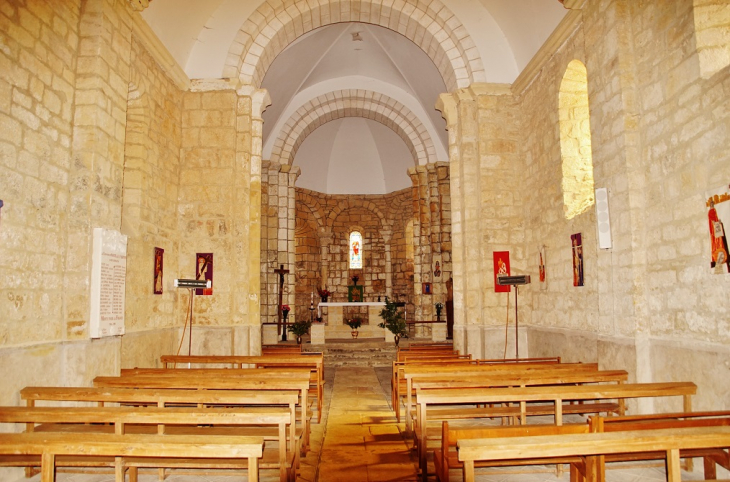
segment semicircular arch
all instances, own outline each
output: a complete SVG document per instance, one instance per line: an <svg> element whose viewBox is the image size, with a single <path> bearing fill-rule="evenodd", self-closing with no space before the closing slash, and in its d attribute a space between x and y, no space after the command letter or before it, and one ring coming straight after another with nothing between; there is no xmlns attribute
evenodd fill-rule
<svg viewBox="0 0 730 482"><path fill-rule="evenodd" d="M343 90L322 95L311 100L299 108L287 121L281 130L272 150L271 161L291 165L299 148L307 136L326 123L343 117L361 117L378 122L394 131L405 143L412 155L416 165L422 165L437 161L434 143L425 126L408 108L394 99L374 92Z"/></svg>
<svg viewBox="0 0 730 482"><path fill-rule="evenodd" d="M421 0L406 0L391 6L372 0L326 0L322 2L267 0L244 22L231 45L223 72L223 77L238 78L245 84L260 86L268 68L279 53L299 37L317 28L335 23L356 22L372 24L387 28L404 36L421 48L432 60L438 69L449 92L466 87L475 82L486 82L486 73L476 45L455 15L442 2L429 2Z"/></svg>

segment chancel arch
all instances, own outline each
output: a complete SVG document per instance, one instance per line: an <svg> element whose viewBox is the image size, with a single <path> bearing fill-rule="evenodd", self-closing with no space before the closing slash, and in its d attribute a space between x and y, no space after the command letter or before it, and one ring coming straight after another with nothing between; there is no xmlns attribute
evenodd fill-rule
<svg viewBox="0 0 730 482"><path fill-rule="evenodd" d="M373 120L382 124L394 131L405 143L414 159L414 164L421 165L431 162L436 162L436 154L433 141L420 119L403 104L387 96L374 92L359 90L342 90L316 97L299 108L290 118L281 130L272 150L271 161L283 164L292 164L297 151L308 135L325 123L345 117L360 117Z"/></svg>
<svg viewBox="0 0 730 482"><path fill-rule="evenodd" d="M341 22L359 22L377 25L396 31L412 41L427 53L437 67L449 91L466 87L474 82L486 82L486 74L475 43L451 11L440 2L425 2L417 0L408 0L393 7L369 0L363 1L353 0L290 4L277 0L271 0L264 3L244 22L230 47L222 77L238 77L243 83L259 86L270 64L285 47L301 36L319 27Z"/></svg>

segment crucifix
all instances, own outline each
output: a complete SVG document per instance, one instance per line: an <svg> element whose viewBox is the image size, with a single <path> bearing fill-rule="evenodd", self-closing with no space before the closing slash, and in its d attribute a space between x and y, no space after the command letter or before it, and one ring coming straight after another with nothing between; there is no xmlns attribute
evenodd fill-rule
<svg viewBox="0 0 730 482"><path fill-rule="evenodd" d="M274 270L275 273L279 275L279 291L278 295L277 318L277 334L282 334L282 341L287 341L286 326L286 318L284 319L283 328L283 334L282 331L282 320L281 322L282 312L281 308L282 306L283 295L284 275L290 272L286 269L284 269L283 263L279 268Z"/></svg>

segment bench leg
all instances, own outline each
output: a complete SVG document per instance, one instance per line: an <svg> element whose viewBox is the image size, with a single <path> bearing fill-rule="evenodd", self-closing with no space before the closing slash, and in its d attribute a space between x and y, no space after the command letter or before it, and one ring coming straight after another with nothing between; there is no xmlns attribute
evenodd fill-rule
<svg viewBox="0 0 730 482"><path fill-rule="evenodd" d="M570 482L585 482L585 462L580 468L578 464L574 463L570 465Z"/></svg>
<svg viewBox="0 0 730 482"><path fill-rule="evenodd" d="M474 482L475 478L474 467L474 461L469 460L463 462L463 466L464 482Z"/></svg>
<svg viewBox="0 0 730 482"><path fill-rule="evenodd" d="M248 482L259 482L258 458L256 457L248 457Z"/></svg>
<svg viewBox="0 0 730 482"><path fill-rule="evenodd" d="M709 480L713 480L717 478L716 464L714 460L710 457L704 457L703 459L704 471L704 475L705 479Z"/></svg>
<svg viewBox="0 0 730 482"><path fill-rule="evenodd" d="M55 454L49 453L43 453L41 457L41 482L55 482Z"/></svg>
<svg viewBox="0 0 730 482"><path fill-rule="evenodd" d="M123 457L115 457L115 482L125 482L125 465Z"/></svg>
<svg viewBox="0 0 730 482"><path fill-rule="evenodd" d="M129 467L128 471L129 475L129 482L138 482L138 468L136 467Z"/></svg>
<svg viewBox="0 0 730 482"><path fill-rule="evenodd" d="M666 461L667 471L667 482L681 482L681 466L680 462L679 449L673 449L667 451Z"/></svg>

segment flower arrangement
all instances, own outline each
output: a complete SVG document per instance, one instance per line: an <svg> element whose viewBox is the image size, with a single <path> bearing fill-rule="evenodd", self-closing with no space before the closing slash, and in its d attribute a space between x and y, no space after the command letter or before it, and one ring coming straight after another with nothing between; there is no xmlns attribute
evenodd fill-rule
<svg viewBox="0 0 730 482"><path fill-rule="evenodd" d="M438 312L442 310L444 305L443 304L442 302L437 302L435 305L435 306Z"/></svg>
<svg viewBox="0 0 730 482"><path fill-rule="evenodd" d="M325 288L323 289L318 289L318 293L320 297L327 297L331 295L332 293L328 290Z"/></svg>
<svg viewBox="0 0 730 482"><path fill-rule="evenodd" d="M359 318L355 318L348 320L345 322L352 330L356 330L361 326L362 322Z"/></svg>
<svg viewBox="0 0 730 482"><path fill-rule="evenodd" d="M300 320L288 325L287 330L296 336L300 337L308 333L312 323L309 321Z"/></svg>
<svg viewBox="0 0 730 482"><path fill-rule="evenodd" d="M281 310L284 312L289 312L291 310L290 306L285 304L286 305L281 305Z"/></svg>
<svg viewBox="0 0 730 482"><path fill-rule="evenodd" d="M357 285L357 283L359 280L360 279L358 275L355 275L351 277L352 280L354 285Z"/></svg>

